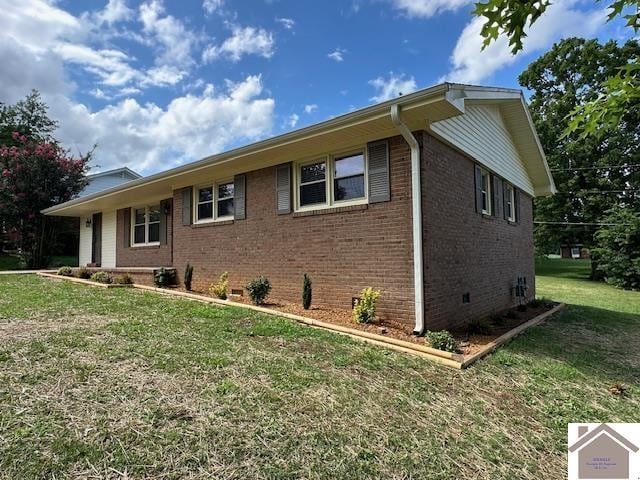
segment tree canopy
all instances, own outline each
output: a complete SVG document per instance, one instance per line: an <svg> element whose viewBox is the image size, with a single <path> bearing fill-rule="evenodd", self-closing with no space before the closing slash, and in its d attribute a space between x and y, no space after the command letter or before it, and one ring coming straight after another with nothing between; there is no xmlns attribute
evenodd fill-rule
<svg viewBox="0 0 640 480"><path fill-rule="evenodd" d="M617 205L640 209L640 109L630 109L624 114L618 128L609 132L607 136L582 136L575 132L563 135L570 121L568 115L578 107L598 97L603 89L602 82L630 60L640 54L640 44L636 41L628 41L622 46L613 41L602 44L595 40L571 38L558 43L530 65L519 77L520 85L531 91L530 110L559 192L554 196L536 199L536 221L598 223L610 208ZM575 226L539 225L536 229L536 245L548 249L560 243L576 242L592 246L594 227L575 228Z"/></svg>
<svg viewBox="0 0 640 480"><path fill-rule="evenodd" d="M598 95L579 105L570 112L571 119L566 125L565 134L578 132L581 137L603 135L616 128L630 109L637 109L640 98L640 56L638 54L627 58L627 63L618 66L617 70L608 74L602 81ZM474 14L485 19L481 31L485 47L502 35L507 35L511 49L514 54L521 50L526 36L526 29L536 22L551 4L551 0L489 0L477 2ZM640 0L616 0L609 4L609 20L619 17L626 19L626 25L637 33L640 28ZM600 0L594 0L597 4Z"/></svg>
<svg viewBox="0 0 640 480"><path fill-rule="evenodd" d="M14 105L0 104L0 222L6 229L18 231L19 246L28 266L39 267L44 265L48 248L54 244L56 222L40 213L44 209L56 204L70 200L86 186L86 176L90 154L74 158L52 136L58 124L47 116L47 107L35 91Z"/></svg>

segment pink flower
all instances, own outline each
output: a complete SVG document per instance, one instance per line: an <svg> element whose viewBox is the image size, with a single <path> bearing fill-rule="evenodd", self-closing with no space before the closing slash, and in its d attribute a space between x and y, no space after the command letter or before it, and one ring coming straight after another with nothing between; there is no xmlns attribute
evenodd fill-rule
<svg viewBox="0 0 640 480"><path fill-rule="evenodd" d="M8 169L4 169L2 173L2 176L5 177L9 177L10 175L10 171Z"/></svg>

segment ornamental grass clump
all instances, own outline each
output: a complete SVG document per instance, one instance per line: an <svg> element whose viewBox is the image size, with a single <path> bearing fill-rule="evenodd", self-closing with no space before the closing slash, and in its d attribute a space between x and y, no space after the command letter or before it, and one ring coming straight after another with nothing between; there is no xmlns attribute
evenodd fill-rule
<svg viewBox="0 0 640 480"><path fill-rule="evenodd" d="M253 303L257 305L263 304L265 299L269 293L271 289L271 285L269 280L265 276L261 276L249 282L245 287Z"/></svg>
<svg viewBox="0 0 640 480"><path fill-rule="evenodd" d="M382 292L369 287L362 290L359 298L355 302L353 310L353 318L358 323L370 323L374 321L377 307L377 302Z"/></svg>
<svg viewBox="0 0 640 480"><path fill-rule="evenodd" d="M220 299L226 300L228 296L228 272L223 272L220 276L219 281L210 285L209 289L209 293Z"/></svg>
<svg viewBox="0 0 640 480"><path fill-rule="evenodd" d="M84 279L90 279L91 275L91 273L88 269L84 267L80 267L76 272L76 274L77 278Z"/></svg>
<svg viewBox="0 0 640 480"><path fill-rule="evenodd" d="M57 275L61 276L65 276L69 277L73 276L73 271L71 267L67 266L63 266L59 268L57 272Z"/></svg>
<svg viewBox="0 0 640 480"><path fill-rule="evenodd" d="M106 284L110 284L113 283L113 280L109 273L103 271L99 271L91 275L90 280L94 282Z"/></svg>
<svg viewBox="0 0 640 480"><path fill-rule="evenodd" d="M125 285L131 285L134 283L133 279L131 275L127 273L124 273L115 278L115 282L116 284Z"/></svg>

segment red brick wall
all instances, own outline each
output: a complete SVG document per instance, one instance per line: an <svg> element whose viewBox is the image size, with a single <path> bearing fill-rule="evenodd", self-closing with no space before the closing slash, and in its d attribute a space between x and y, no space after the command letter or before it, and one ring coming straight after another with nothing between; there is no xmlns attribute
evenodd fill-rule
<svg viewBox="0 0 640 480"><path fill-rule="evenodd" d="M361 207L337 209L334 213L276 215L275 167L246 173L246 219L218 225L183 226L181 217L182 201L181 191L174 192L174 265L181 277L187 261L194 266L193 285L195 289L204 289L224 271L229 271L230 288L242 288L250 279L265 274L273 284L271 298L300 302L303 272L309 274L313 283L313 301L317 304L335 307L350 308L352 298L368 285L384 291L378 308L380 316L413 322L412 250L411 245L410 165L408 144L399 137L391 139L391 201Z"/></svg>
<svg viewBox="0 0 640 480"><path fill-rule="evenodd" d="M172 251L173 207L171 211L167 217L166 221L167 229L167 244L158 246L130 247L125 247L124 234L124 229L125 213L126 209L117 210L116 243L116 267L151 267L172 266ZM173 201L168 199L170 203Z"/></svg>
<svg viewBox="0 0 640 480"><path fill-rule="evenodd" d="M529 297L533 297L535 289L532 219L532 199L521 191L520 198L520 222L512 225L503 218L501 204L498 217L487 217L475 212L475 196L474 164L471 160L425 133L423 143L423 192L425 283L425 321L427 329L450 328L476 317L485 316L518 304L510 291L518 277L526 276ZM463 304L462 297L467 291L470 295L470 304Z"/></svg>

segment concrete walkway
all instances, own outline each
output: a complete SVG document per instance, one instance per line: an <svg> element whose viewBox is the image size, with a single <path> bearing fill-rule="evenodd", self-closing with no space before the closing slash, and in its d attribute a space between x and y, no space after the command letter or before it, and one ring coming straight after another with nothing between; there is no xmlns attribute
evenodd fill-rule
<svg viewBox="0 0 640 480"><path fill-rule="evenodd" d="M57 271L55 270L8 270L4 271L0 271L0 275L21 274L35 274L40 272L47 273L54 273Z"/></svg>

